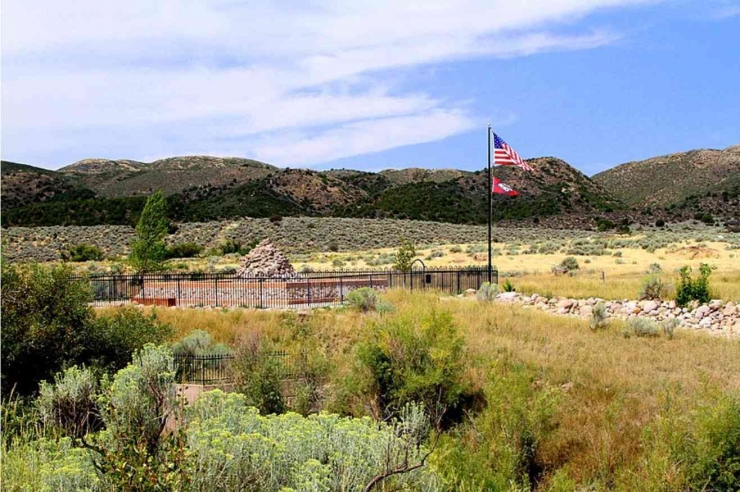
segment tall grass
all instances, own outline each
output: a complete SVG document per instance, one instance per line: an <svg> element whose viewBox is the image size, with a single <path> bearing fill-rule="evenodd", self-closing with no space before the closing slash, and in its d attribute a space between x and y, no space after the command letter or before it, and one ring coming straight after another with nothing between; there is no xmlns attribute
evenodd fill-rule
<svg viewBox="0 0 740 492"><path fill-rule="evenodd" d="M497 405L497 399L516 394L515 388L535 390L545 388L557 401L549 418L547 431L538 438L534 460L526 466L537 470L535 487L568 490L574 484L602 489L633 490L640 480L663 484L663 490L690 490L688 478L711 476L710 472L688 470L685 459L702 449L717 450L719 446L711 430L692 436L706 445L679 453L667 453L676 438L665 421L672 419L684 435L689 427L737 429L729 411L717 415L703 411L719 404L731 410L740 390L740 342L678 330L672 340L667 337L644 338L623 336L624 324L618 321L594 333L586 320L552 316L537 310L474 302L427 293L391 292L383 297L397 308L391 316L421 318L434 311L448 312L465 340L466 376L474 388L487 389L488 405ZM157 309L160 320L171 323L180 337L197 328L211 332L217 341L230 343L245 335L261 333L281 347L296 348L307 339L314 340L315 346L332 364L331 381L341 381L354 372L354 348L381 315L376 313L362 314L346 309L315 311L309 316L278 312ZM503 362L528 368L527 378L513 379L495 391L496 370ZM475 430L445 437L456 441L454 447L445 447L467 457L476 446ZM671 487L672 474L681 473L681 486ZM660 442L652 448L647 432L660 437ZM521 402L538 396L523 392ZM541 422L538 417L526 417L525 422ZM459 490L478 490L469 483ZM512 402L513 408L528 408L524 404Z"/></svg>

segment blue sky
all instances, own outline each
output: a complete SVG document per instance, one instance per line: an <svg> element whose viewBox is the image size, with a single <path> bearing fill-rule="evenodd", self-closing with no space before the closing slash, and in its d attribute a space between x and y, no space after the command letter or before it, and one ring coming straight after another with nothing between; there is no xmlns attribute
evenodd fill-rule
<svg viewBox="0 0 740 492"><path fill-rule="evenodd" d="M346 2L262 3L133 0L112 8L107 2L32 3L4 0L2 22L2 158L54 169L88 157L127 158L147 161L174 155L203 154L250 157L289 167L378 169L415 166L478 169L485 165L487 122L524 157L551 155L563 158L589 175L622 162L695 148L723 148L740 142L740 1L567 0L420 2L377 1L365 6Z"/></svg>

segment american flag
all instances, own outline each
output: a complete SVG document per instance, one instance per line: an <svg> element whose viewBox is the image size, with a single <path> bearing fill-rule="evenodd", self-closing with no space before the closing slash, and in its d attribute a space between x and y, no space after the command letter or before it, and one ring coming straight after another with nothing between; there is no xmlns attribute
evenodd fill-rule
<svg viewBox="0 0 740 492"><path fill-rule="evenodd" d="M517 166L527 171L533 171L533 168L526 163L519 155L519 154L500 138L497 134L493 133L494 141L494 146L493 165L510 165Z"/></svg>

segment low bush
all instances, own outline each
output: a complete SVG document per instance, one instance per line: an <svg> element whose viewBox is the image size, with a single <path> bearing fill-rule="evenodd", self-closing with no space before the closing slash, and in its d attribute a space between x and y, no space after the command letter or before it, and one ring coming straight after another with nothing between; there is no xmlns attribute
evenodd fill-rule
<svg viewBox="0 0 740 492"><path fill-rule="evenodd" d="M498 292L498 285L493 283L485 282L479 287L477 292L476 297L479 302L493 302Z"/></svg>
<svg viewBox="0 0 740 492"><path fill-rule="evenodd" d="M667 289L661 279L657 275L652 275L644 279L638 295L638 299L643 300L660 300L664 298L667 293Z"/></svg>
<svg viewBox="0 0 740 492"><path fill-rule="evenodd" d="M449 314L434 312L421 318L397 315L379 319L357 350L358 369L355 384L364 402L369 404L375 417L384 419L398 415L405 406L412 402L421 402L428 409L434 422L439 422L447 412L458 416L461 407L469 396L471 389L464 372L464 340L455 327Z"/></svg>
<svg viewBox="0 0 740 492"><path fill-rule="evenodd" d="M100 261L104 259L104 255L101 249L94 245L83 243L71 247L60 254L63 261L77 262L96 261Z"/></svg>
<svg viewBox="0 0 740 492"><path fill-rule="evenodd" d="M573 257L567 257L563 259L559 266L567 272L573 271L579 269L579 265L577 259Z"/></svg>
<svg viewBox="0 0 740 492"><path fill-rule="evenodd" d="M682 267L679 271L679 281L676 288L676 301L679 306L685 306L694 300L701 304L709 301L711 297L709 287L709 277L711 274L711 267L705 263L700 264L700 272L698 278L692 278L691 274L692 270L689 266Z"/></svg>
<svg viewBox="0 0 740 492"><path fill-rule="evenodd" d="M279 413L285 412L287 407L282 387L284 369L279 359L275 355L275 348L270 341L262 337L253 337L241 341L235 352L232 366L236 391L244 395L248 404L257 408L264 414Z"/></svg>
<svg viewBox="0 0 740 492"><path fill-rule="evenodd" d="M512 282L507 278L504 283L502 287L504 292L513 292L516 290Z"/></svg>
<svg viewBox="0 0 740 492"><path fill-rule="evenodd" d="M375 311L377 307L379 298L376 290L369 287L361 287L348 293L346 297L346 302L349 307L360 312L364 312Z"/></svg>
<svg viewBox="0 0 740 492"><path fill-rule="evenodd" d="M655 337L659 336L661 331L657 323L647 318L638 316L628 319L626 328L623 332L625 337L629 338L633 336L638 337Z"/></svg>
<svg viewBox="0 0 740 492"><path fill-rule="evenodd" d="M591 330L596 331L602 329L606 327L608 323L608 314L605 302L603 301L599 301L594 305L592 310L590 322L590 326Z"/></svg>
<svg viewBox="0 0 740 492"><path fill-rule="evenodd" d="M88 368L73 366L62 373L58 373L55 377L53 384L43 381L40 386L40 393L36 403L41 419L45 424L59 428L72 437L79 438L99 427L97 418L98 414L96 400L99 395L99 385L95 374Z"/></svg>
<svg viewBox="0 0 740 492"><path fill-rule="evenodd" d="M178 258L189 258L196 257L202 253L204 248L200 245L192 242L184 242L171 246L167 248L167 258L171 259Z"/></svg>

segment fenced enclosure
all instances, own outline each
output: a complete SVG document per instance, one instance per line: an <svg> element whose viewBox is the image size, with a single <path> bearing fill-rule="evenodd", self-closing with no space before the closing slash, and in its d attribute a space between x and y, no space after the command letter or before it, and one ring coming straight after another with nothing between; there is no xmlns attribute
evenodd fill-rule
<svg viewBox="0 0 740 492"><path fill-rule="evenodd" d="M478 289L488 278L487 267L465 267L461 268L426 268L404 272L396 270L348 270L300 273L295 278L285 279L254 277L238 277L231 273L198 273L72 276L72 281L89 282L93 295L93 305L100 306L134 304L165 306L201 306L267 308L317 307L343 304L351 291L363 287L368 287L382 291L395 288L403 288L411 290L437 290L451 294L459 294L468 289ZM498 281L498 273L494 270L492 274L493 283Z"/></svg>

